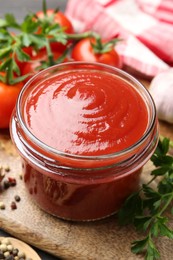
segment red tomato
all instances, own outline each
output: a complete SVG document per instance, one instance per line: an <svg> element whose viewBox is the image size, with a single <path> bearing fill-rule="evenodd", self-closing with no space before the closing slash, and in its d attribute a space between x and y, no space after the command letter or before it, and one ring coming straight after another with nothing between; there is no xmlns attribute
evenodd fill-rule
<svg viewBox="0 0 173 260"><path fill-rule="evenodd" d="M91 45L91 40L94 44L95 40L94 39L87 38L80 40L73 48L73 49L71 53L71 57L76 61L96 62L98 62L121 68L122 66L121 60L119 54L115 51L113 47L112 48L110 51L103 53L94 53L94 51Z"/></svg>
<svg viewBox="0 0 173 260"><path fill-rule="evenodd" d="M44 61L46 61L48 58L47 53L45 49L43 49L39 51L36 55L31 58L31 60L26 63L25 64L23 67L22 71L22 75L30 74L24 82L26 82L33 76L37 73L39 72L39 71L38 67L41 66L41 62ZM58 59L62 54L62 53L57 52L53 52L53 56L54 60ZM67 61L67 58L65 58L64 61Z"/></svg>
<svg viewBox="0 0 173 260"><path fill-rule="evenodd" d="M16 101L19 93L22 87L23 87L23 83L21 82L17 84L13 85L8 85L1 82L0 83L0 128L7 128L9 127L9 123L12 112L15 106Z"/></svg>
<svg viewBox="0 0 173 260"><path fill-rule="evenodd" d="M30 46L28 47L24 47L22 50L27 54L31 57L30 58L33 56L34 52L33 48ZM22 74L22 72L23 66L28 62L24 61L19 61L16 56L16 62L19 67L19 68Z"/></svg>
<svg viewBox="0 0 173 260"><path fill-rule="evenodd" d="M54 10L53 9L49 9L48 11L47 9L47 15L48 17L52 15L54 15L54 22L58 24L62 27L63 27L65 32L70 34L75 32L74 31L72 24L68 18L61 12L60 11L54 14ZM52 42L51 45L52 51L56 51L60 52L65 50L66 49L66 45L64 45L58 42ZM44 15L43 11L40 11L36 13L36 14L38 18L44 19L45 15ZM71 41L67 42L70 43L70 42Z"/></svg>
<svg viewBox="0 0 173 260"><path fill-rule="evenodd" d="M65 28L65 32L69 33L73 33L74 32L73 27L71 23L67 17L61 12L60 11L56 13L55 12L54 21L55 22L61 26ZM36 13L37 17L43 19L44 19L45 15L44 15L43 11L40 11ZM53 9L49 9L48 11L47 9L47 15L48 17L54 14L54 10Z"/></svg>

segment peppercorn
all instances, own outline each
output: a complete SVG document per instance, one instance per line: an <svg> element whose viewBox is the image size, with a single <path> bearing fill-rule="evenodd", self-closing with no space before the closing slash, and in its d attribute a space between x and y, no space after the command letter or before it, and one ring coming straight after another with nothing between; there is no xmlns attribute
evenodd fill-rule
<svg viewBox="0 0 173 260"><path fill-rule="evenodd" d="M7 247L6 244L0 244L0 250L3 252L7 251Z"/></svg>
<svg viewBox="0 0 173 260"><path fill-rule="evenodd" d="M26 257L24 252L19 251L18 254L18 256L21 260L21 258L24 259L26 258L24 257Z"/></svg>
<svg viewBox="0 0 173 260"><path fill-rule="evenodd" d="M12 255L10 255L6 257L5 260L14 260L14 256Z"/></svg>
<svg viewBox="0 0 173 260"><path fill-rule="evenodd" d="M11 177L9 177L8 180L10 184L10 186L16 186L16 179Z"/></svg>
<svg viewBox="0 0 173 260"><path fill-rule="evenodd" d="M17 206L15 202L13 200L11 203L11 209L13 210L17 209Z"/></svg>
<svg viewBox="0 0 173 260"><path fill-rule="evenodd" d="M7 245L7 249L10 253L13 249L13 246L10 244Z"/></svg>
<svg viewBox="0 0 173 260"><path fill-rule="evenodd" d="M16 202L19 202L21 199L19 195L15 195L15 197L14 197Z"/></svg>
<svg viewBox="0 0 173 260"><path fill-rule="evenodd" d="M0 251L0 259L4 259L4 255L2 251Z"/></svg>
<svg viewBox="0 0 173 260"><path fill-rule="evenodd" d="M2 202L0 202L0 209L3 210L5 209L5 204Z"/></svg>
<svg viewBox="0 0 173 260"><path fill-rule="evenodd" d="M5 251L4 253L4 257L8 257L10 254L10 252L9 251Z"/></svg>
<svg viewBox="0 0 173 260"><path fill-rule="evenodd" d="M1 165L0 168L0 182L1 182L5 175L3 171L3 169Z"/></svg>
<svg viewBox="0 0 173 260"><path fill-rule="evenodd" d="M10 186L10 184L8 180L4 180L3 184L4 188L4 189L8 189Z"/></svg>
<svg viewBox="0 0 173 260"><path fill-rule="evenodd" d="M5 172L10 172L10 170L11 170L9 166L5 166L4 168Z"/></svg>
<svg viewBox="0 0 173 260"><path fill-rule="evenodd" d="M1 244L3 244L7 245L11 244L9 239L8 238L4 238L1 240Z"/></svg>
<svg viewBox="0 0 173 260"><path fill-rule="evenodd" d="M23 174L21 173L19 173L19 177L21 181L23 178Z"/></svg>
<svg viewBox="0 0 173 260"><path fill-rule="evenodd" d="M14 248L12 252L13 256L18 256L18 253L19 251L16 247L15 250Z"/></svg>
<svg viewBox="0 0 173 260"><path fill-rule="evenodd" d="M20 251L18 248L14 247L13 246L11 242L8 238L2 238L0 241L0 260L32 260L32 259L26 256L25 252Z"/></svg>

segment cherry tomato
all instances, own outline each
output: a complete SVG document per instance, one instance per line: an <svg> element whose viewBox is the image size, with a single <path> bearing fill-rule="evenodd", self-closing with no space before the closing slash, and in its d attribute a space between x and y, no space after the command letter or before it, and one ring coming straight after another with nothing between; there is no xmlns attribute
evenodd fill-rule
<svg viewBox="0 0 173 260"><path fill-rule="evenodd" d="M121 68L122 66L121 60L119 55L115 50L113 47L107 52L103 53L95 53L91 43L95 43L95 40L90 38L86 38L81 40L73 47L71 54L71 57L76 61L98 62Z"/></svg>
<svg viewBox="0 0 173 260"><path fill-rule="evenodd" d="M45 61L48 59L47 53L45 49L41 49L36 55L31 58L31 60L24 64L22 71L22 75L31 74L23 81L26 82L33 76L41 70L40 68L39 70L39 65L40 67L42 63L40 62ZM58 52L53 52L53 59L56 60L63 54ZM64 61L67 61L67 58L64 58Z"/></svg>
<svg viewBox="0 0 173 260"><path fill-rule="evenodd" d="M17 98L20 91L23 86L23 83L21 82L17 84L13 85L9 85L5 84L2 82L0 82L0 128L8 128L9 126L10 119L13 109L14 109Z"/></svg>
<svg viewBox="0 0 173 260"><path fill-rule="evenodd" d="M54 15L54 22L58 24L62 27L63 27L65 32L69 34L74 33L74 30L72 24L68 18L61 12L60 11L54 14L54 10L52 9L48 9L47 11L47 15L48 17L52 15ZM50 44L51 46L52 51L56 51L60 52L65 50L66 49L66 45L64 45L58 42L53 42ZM44 19L45 16L43 11L40 11L36 13L37 17L41 19ZM72 41L68 41L68 43L66 44L68 44Z"/></svg>
<svg viewBox="0 0 173 260"><path fill-rule="evenodd" d="M30 56L31 59L34 54L34 51L32 47L30 45L29 47L25 47L22 49L26 54ZM28 61L20 61L16 58L18 57L15 58L17 65L18 65L21 72L21 74L24 66L27 62Z"/></svg>
<svg viewBox="0 0 173 260"><path fill-rule="evenodd" d="M73 33L74 32L73 27L70 21L63 13L59 11L60 12L55 13L54 18L54 22L55 22L61 26L65 28L65 32L69 33ZM36 13L36 16L39 18L44 19L45 15L44 15L43 11L40 11ZM48 11L47 9L47 15L48 17L54 14L54 10L53 9L49 9Z"/></svg>

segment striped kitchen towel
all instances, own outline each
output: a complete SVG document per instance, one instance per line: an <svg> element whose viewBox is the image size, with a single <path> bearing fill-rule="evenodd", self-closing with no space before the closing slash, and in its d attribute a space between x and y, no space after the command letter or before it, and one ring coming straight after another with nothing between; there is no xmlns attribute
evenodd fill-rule
<svg viewBox="0 0 173 260"><path fill-rule="evenodd" d="M124 66L136 72L151 78L172 66L173 62L173 0L95 0L69 0L65 12L66 14L72 22L77 32L83 32L91 29L99 33L104 39L110 39L114 37L118 34L120 38L124 39L123 41L118 43L115 47L121 56L123 61Z"/></svg>

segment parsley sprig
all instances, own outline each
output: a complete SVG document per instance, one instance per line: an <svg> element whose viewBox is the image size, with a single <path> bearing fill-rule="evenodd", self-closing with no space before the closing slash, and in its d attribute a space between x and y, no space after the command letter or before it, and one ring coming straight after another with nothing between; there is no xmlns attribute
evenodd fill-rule
<svg viewBox="0 0 173 260"><path fill-rule="evenodd" d="M55 17L59 9L55 8L53 13L48 15L47 11L47 7L46 0L42 0L42 4L43 16L40 17L37 13L31 13L25 16L22 22L20 23L17 21L13 14L5 14L4 19L0 19L0 80L6 84L13 85L26 79L30 75L22 75L17 61L22 62L28 62L31 58L24 50L25 48L30 47L34 50L35 53L38 53L40 49L45 48L47 54L47 58L45 61L41 61L41 64L38 68L38 70L47 68L58 63L62 62L70 51L70 46L68 43L72 41L70 40L77 41L84 38L94 38L96 43L91 43L94 53L104 53L110 51L119 39L117 37L108 42L104 43L101 40L101 36L93 31L89 31L82 33L76 33L70 34L66 33L65 28L55 22ZM65 45L65 52L57 59L55 59L51 47L51 42L58 42Z"/></svg>
<svg viewBox="0 0 173 260"><path fill-rule="evenodd" d="M48 67L54 65L58 61L53 59L53 54L50 47L50 43L53 41L55 42L59 42L65 45L68 39L68 35L63 31L66 30L54 21L54 16L56 12L49 17L45 15L42 19L37 17L36 14L33 13L26 15L21 23L18 23L16 19L13 14L6 14L4 19L0 19L0 71L4 73L0 75L0 80L5 83L12 85L24 80L28 75L21 76L20 70L16 61L17 60L24 62L29 60L30 56L23 50L26 47L32 47L37 53L41 48L46 47L47 55L48 58L46 64L44 64L44 67ZM15 31L13 34L13 30Z"/></svg>
<svg viewBox="0 0 173 260"><path fill-rule="evenodd" d="M121 224L133 224L137 230L144 233L144 238L140 240L134 241L133 240L131 249L133 253L138 254L140 253L145 254L145 259L148 260L160 259L160 253L156 245L157 240L160 236L164 236L170 238L168 239L173 239L173 231L169 227L169 222L168 213L173 214L173 204L172 206L173 198L173 157L168 154L170 146L170 140L167 138L163 138L163 141L159 140L159 142L154 154L151 158L151 160L156 168L151 172L151 180L147 184L143 184L141 188L138 192L133 193L125 202L123 206L119 212L119 220ZM152 188L151 185L157 178L158 183L156 189Z"/></svg>
<svg viewBox="0 0 173 260"><path fill-rule="evenodd" d="M80 34L69 34L65 32L65 28L56 23L54 18L56 14L59 10L55 9L52 15L47 15L47 10L46 1L44 0L42 1L44 17L38 17L37 14L33 13L26 15L21 23L17 21L13 14L5 14L4 19L0 19L0 81L1 81L9 85L13 85L26 79L29 75L21 75L21 73L17 60L21 62L25 62L30 60L30 57L24 50L25 47L32 47L36 54L42 47L46 48L47 56L47 60L42 62L38 69L43 69L61 62L64 60L69 50L67 43L69 39L78 40L84 38L94 36L92 31L85 32ZM53 53L51 49L51 42L58 42L66 46L65 52L61 55L59 59L55 59Z"/></svg>

